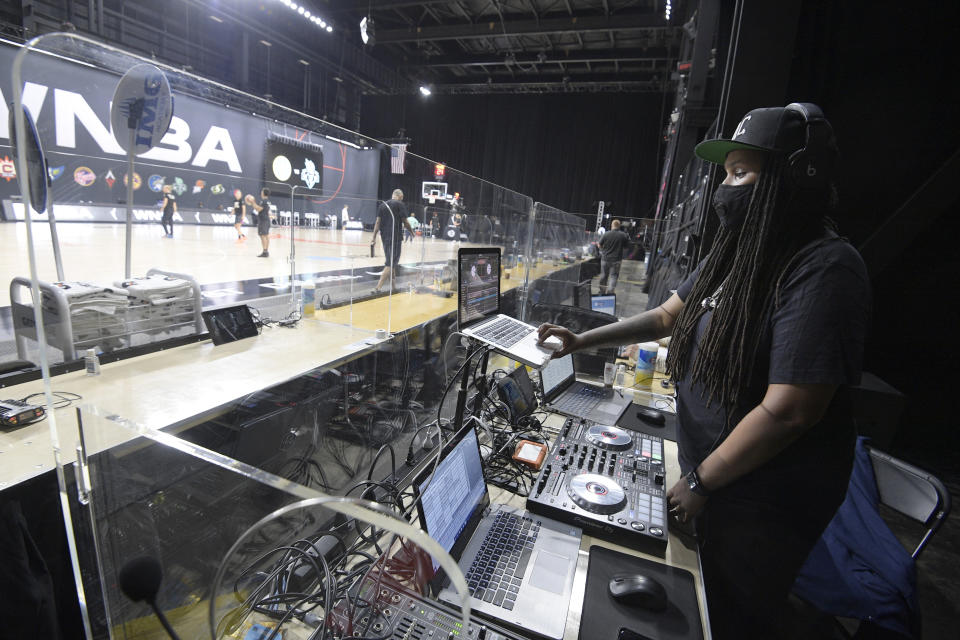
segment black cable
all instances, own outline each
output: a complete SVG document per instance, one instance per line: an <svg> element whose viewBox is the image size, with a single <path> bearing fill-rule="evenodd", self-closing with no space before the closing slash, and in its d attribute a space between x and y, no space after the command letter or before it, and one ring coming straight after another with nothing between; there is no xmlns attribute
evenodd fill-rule
<svg viewBox="0 0 960 640"><path fill-rule="evenodd" d="M58 409L67 407L76 402L82 400L82 396L75 393L63 391L52 391L51 395L58 400L53 404L53 409ZM37 397L45 397L45 392L38 392L27 395L19 401L30 404L35 404L30 400Z"/></svg>
<svg viewBox="0 0 960 640"><path fill-rule="evenodd" d="M372 474L381 454L383 453L384 449L388 449L390 454L391 466L391 477L394 477L396 473L396 461L395 452L391 444L388 443L381 446L374 458L369 468L368 472L367 481L371 480Z"/></svg>

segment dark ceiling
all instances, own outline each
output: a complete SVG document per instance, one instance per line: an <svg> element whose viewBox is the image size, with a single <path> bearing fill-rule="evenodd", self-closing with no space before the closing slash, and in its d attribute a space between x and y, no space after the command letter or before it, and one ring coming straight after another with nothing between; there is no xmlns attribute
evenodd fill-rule
<svg viewBox="0 0 960 640"><path fill-rule="evenodd" d="M373 43L365 45L369 54L398 71L415 86L429 85L435 93L662 92L677 64L681 41L681 0L672 0L671 19L665 19L666 0L466 0L446 1L372 0L368 3L345 0L314 1L318 10L324 12L360 45L359 23L364 16L373 19Z"/></svg>
<svg viewBox="0 0 960 640"><path fill-rule="evenodd" d="M413 94L424 84L439 94L619 93L671 93L675 88L678 68L692 39L692 28L682 26L690 11L685 0L264 0L25 0L0 4L0 35L24 40L72 25L80 32L338 124L358 128L361 96ZM362 43L359 21L369 17L375 23L373 43Z"/></svg>

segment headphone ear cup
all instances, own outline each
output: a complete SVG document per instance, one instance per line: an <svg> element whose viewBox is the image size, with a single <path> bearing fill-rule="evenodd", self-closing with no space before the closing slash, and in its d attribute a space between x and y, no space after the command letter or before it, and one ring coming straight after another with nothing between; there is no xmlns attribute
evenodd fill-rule
<svg viewBox="0 0 960 640"><path fill-rule="evenodd" d="M807 148L803 148L792 153L788 160L788 170L792 180L797 186L807 189L819 188L825 185L829 178L829 173L818 155Z"/></svg>

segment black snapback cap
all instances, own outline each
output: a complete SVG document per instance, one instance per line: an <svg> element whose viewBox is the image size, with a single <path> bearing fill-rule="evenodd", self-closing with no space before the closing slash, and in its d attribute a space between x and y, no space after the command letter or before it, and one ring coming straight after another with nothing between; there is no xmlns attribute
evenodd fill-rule
<svg viewBox="0 0 960 640"><path fill-rule="evenodd" d="M747 113L737 126L734 135L729 139L716 139L703 141L695 147L696 156L713 163L724 164L728 152L738 149L749 149L788 154L804 146L806 134L804 116L798 111L781 107L755 109Z"/></svg>

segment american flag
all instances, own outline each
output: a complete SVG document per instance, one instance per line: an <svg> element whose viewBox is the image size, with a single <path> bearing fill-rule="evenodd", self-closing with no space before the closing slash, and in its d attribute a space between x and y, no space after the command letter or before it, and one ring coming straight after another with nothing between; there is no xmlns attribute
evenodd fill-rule
<svg viewBox="0 0 960 640"><path fill-rule="evenodd" d="M404 163L407 144L403 143L404 144L391 144L391 173L396 174L404 174Z"/></svg>

